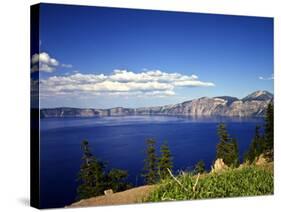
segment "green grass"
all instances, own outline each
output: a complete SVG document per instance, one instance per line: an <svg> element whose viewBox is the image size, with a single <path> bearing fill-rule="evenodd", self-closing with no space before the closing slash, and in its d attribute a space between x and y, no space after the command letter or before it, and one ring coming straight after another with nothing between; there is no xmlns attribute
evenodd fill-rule
<svg viewBox="0 0 281 212"><path fill-rule="evenodd" d="M196 181L196 176L192 176L191 174L187 174L178 176L177 179L181 182L182 186L177 183L174 179L168 179L161 181L155 190L150 194L148 198L143 201L148 202L153 202L175 200L183 200L202 199L211 198L232 197L245 196L266 195L273 194L273 172L259 167L253 166L248 166L243 168L237 169L233 169L229 170L219 173L212 173L206 174L200 177L196 186L194 190L193 187Z"/></svg>

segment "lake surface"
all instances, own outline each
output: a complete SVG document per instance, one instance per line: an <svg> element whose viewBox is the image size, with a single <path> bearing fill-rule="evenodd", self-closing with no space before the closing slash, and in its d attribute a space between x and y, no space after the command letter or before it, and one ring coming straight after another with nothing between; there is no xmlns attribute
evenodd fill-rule
<svg viewBox="0 0 281 212"><path fill-rule="evenodd" d="M216 146L218 142L217 129L217 125L221 122L225 122L229 133L232 137L237 138L240 152L240 159L242 159L244 153L247 149L253 137L256 125L263 126L263 118L196 118L176 117L154 116L131 116L127 117L80 118L51 118L41 119L40 124L40 180L41 188L40 195L41 207L63 207L75 201L77 184L77 176L81 163L82 152L81 149L81 141L85 139L89 141L93 154L102 161L107 162L109 168L115 168L126 169L129 174L128 180L136 186L143 183L141 172L143 168L143 162L145 155L145 140L153 137L156 141L158 150L163 141L168 141L169 146L173 156L174 167L174 171L185 170L192 170L197 161L204 160L206 168L210 169L210 167L215 158Z"/></svg>

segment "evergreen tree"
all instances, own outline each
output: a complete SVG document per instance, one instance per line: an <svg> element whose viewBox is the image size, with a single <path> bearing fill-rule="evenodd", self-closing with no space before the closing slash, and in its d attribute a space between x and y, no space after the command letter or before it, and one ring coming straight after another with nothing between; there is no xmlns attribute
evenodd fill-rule
<svg viewBox="0 0 281 212"><path fill-rule="evenodd" d="M106 189L112 189L114 192L124 190L129 188L130 184L125 181L128 175L126 171L118 169L112 169L108 172L105 172L105 164L93 156L90 150L89 143L87 140L83 141L81 146L83 151L82 164L78 176L78 180L80 184L77 189L77 195L78 193L77 199L84 199L100 195L102 195Z"/></svg>
<svg viewBox="0 0 281 212"><path fill-rule="evenodd" d="M264 137L261 135L260 134L260 127L258 126L256 126L255 133L254 137L251 143L248 151L244 157L244 161L247 161L251 163L266 150L266 145Z"/></svg>
<svg viewBox="0 0 281 212"><path fill-rule="evenodd" d="M238 167L240 163L239 156L239 152L237 140L234 138L231 139L231 144L233 149L232 154L232 164L234 167Z"/></svg>
<svg viewBox="0 0 281 212"><path fill-rule="evenodd" d="M235 167L239 165L239 156L238 145L236 139L230 138L227 132L227 130L224 124L222 123L220 123L218 127L218 130L219 142L217 145L216 150L216 156L217 160L219 158L223 159L224 163L228 166Z"/></svg>
<svg viewBox="0 0 281 212"><path fill-rule="evenodd" d="M244 159L245 161L249 161L251 163L259 156L263 153L269 160L273 160L273 147L274 149L273 143L274 117L274 111L273 104L269 103L266 111L265 118L264 132L264 136L260 135L260 131L259 133L260 128L261 127L257 126L255 131L255 135L249 147L249 149L245 155Z"/></svg>
<svg viewBox="0 0 281 212"><path fill-rule="evenodd" d="M108 187L112 189L115 192L125 190L131 187L131 185L126 182L126 177L127 179L128 175L127 171L126 171L119 169L111 169L108 175Z"/></svg>
<svg viewBox="0 0 281 212"><path fill-rule="evenodd" d="M160 151L161 153L161 157L160 157L158 162L159 174L161 179L164 179L169 176L168 169L172 170L173 166L172 162L172 158L170 150L167 144L167 142L165 142L161 147Z"/></svg>
<svg viewBox="0 0 281 212"><path fill-rule="evenodd" d="M273 161L273 152L274 144L273 146L274 132L274 111L273 104L271 103L269 103L266 111L265 122L265 140L265 144L266 152L265 152Z"/></svg>
<svg viewBox="0 0 281 212"><path fill-rule="evenodd" d="M94 158L90 150L88 141L83 141L82 144L83 157L82 158L82 165L78 176L78 180L79 180L81 184L79 186L77 190L78 195L78 199L82 199L91 197L96 196L102 194L105 187L105 177L103 169L104 169L104 164L96 159L97 158Z"/></svg>
<svg viewBox="0 0 281 212"><path fill-rule="evenodd" d="M260 134L260 126L256 126L254 139L253 139L255 151L255 157L257 157L266 151L266 144L264 135Z"/></svg>
<svg viewBox="0 0 281 212"><path fill-rule="evenodd" d="M218 142L217 147L216 157L217 159L220 158L225 159L226 157L226 145L229 139L229 137L227 133L225 125L222 123L220 123L218 127L219 144Z"/></svg>
<svg viewBox="0 0 281 212"><path fill-rule="evenodd" d="M201 174L205 172L205 164L203 160L200 160L200 162L199 160L195 166L194 173L196 174L200 173Z"/></svg>
<svg viewBox="0 0 281 212"><path fill-rule="evenodd" d="M145 161L144 170L143 176L146 183L147 184L155 184L158 180L159 176L158 178L157 162L157 159L155 145L155 140L151 139L148 139L146 142L147 147L146 152L146 157Z"/></svg>

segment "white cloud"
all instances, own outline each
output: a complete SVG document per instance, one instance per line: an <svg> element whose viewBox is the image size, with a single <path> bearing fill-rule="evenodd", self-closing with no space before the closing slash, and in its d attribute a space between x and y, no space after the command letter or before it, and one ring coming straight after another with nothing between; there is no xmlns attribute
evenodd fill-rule
<svg viewBox="0 0 281 212"><path fill-rule="evenodd" d="M61 67L66 68L72 68L74 66L71 64L61 64Z"/></svg>
<svg viewBox="0 0 281 212"><path fill-rule="evenodd" d="M38 54L37 53L32 56L31 61L32 65L31 72L39 71L48 72L53 72L59 64L59 63L56 59L51 57L48 53L44 52L42 52Z"/></svg>
<svg viewBox="0 0 281 212"><path fill-rule="evenodd" d="M50 73L56 70L59 66L65 68L71 68L74 66L71 64L64 64L64 63L60 65L59 61L56 59L51 57L48 53L44 52L42 52L38 54L37 53L32 56L31 61L32 65L31 72L40 71L44 72L48 72Z"/></svg>
<svg viewBox="0 0 281 212"><path fill-rule="evenodd" d="M131 71L123 70L114 70L114 73L110 76L109 77L111 80L123 82L127 82L131 81L140 82L157 81L158 82L169 83L177 81L178 82L186 82L185 86L189 86L187 85L189 81L196 80L198 77L195 75L188 76L179 74L180 73L169 73L163 72L159 70L144 71L140 73L135 73Z"/></svg>
<svg viewBox="0 0 281 212"><path fill-rule="evenodd" d="M199 80L198 76L194 75L189 76L178 73L169 73L158 70L143 71L138 73L125 70L114 70L112 74L108 75L102 74L89 74L75 73L65 76L54 76L40 80L40 88L42 95L46 96L65 95L74 95L72 94L81 95L105 95L112 96L110 95L131 96L149 96L162 97L175 95L175 89L178 87L205 87L216 86L211 82L204 82Z"/></svg>
<svg viewBox="0 0 281 212"><path fill-rule="evenodd" d="M258 79L263 80L274 80L274 78L273 73L271 76L267 77L259 76Z"/></svg>

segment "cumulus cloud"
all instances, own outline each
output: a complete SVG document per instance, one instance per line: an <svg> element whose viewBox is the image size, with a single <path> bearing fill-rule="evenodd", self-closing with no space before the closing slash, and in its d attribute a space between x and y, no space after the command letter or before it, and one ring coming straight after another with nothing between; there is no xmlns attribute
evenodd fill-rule
<svg viewBox="0 0 281 212"><path fill-rule="evenodd" d="M36 53L32 56L31 61L32 65L31 72L39 71L48 72L53 72L59 64L58 60L55 60L57 59L51 57L48 53L44 52L42 52L38 54Z"/></svg>
<svg viewBox="0 0 281 212"><path fill-rule="evenodd" d="M107 95L136 96L159 96L157 97L171 96L175 95L175 89L178 87L204 87L215 86L215 84L211 82L206 82L200 81L198 76L194 75L189 76L178 73L169 73L158 70L143 71L138 73L126 70L114 70L112 74L107 75L103 74L89 74L75 73L65 76L54 76L40 80L40 87L42 94L47 96L62 95L71 95L75 94L80 95Z"/></svg>
<svg viewBox="0 0 281 212"><path fill-rule="evenodd" d="M59 67L66 68L71 68L74 66L71 64L67 64L63 63L60 65L59 61L56 59L52 57L47 53L46 52L42 52L38 54L37 53L32 56L31 61L32 66L31 68L31 72L41 71L42 72L46 72L50 73L54 71Z"/></svg>
<svg viewBox="0 0 281 212"><path fill-rule="evenodd" d="M274 80L274 78L273 73L271 76L267 77L259 76L258 78L261 80Z"/></svg>

